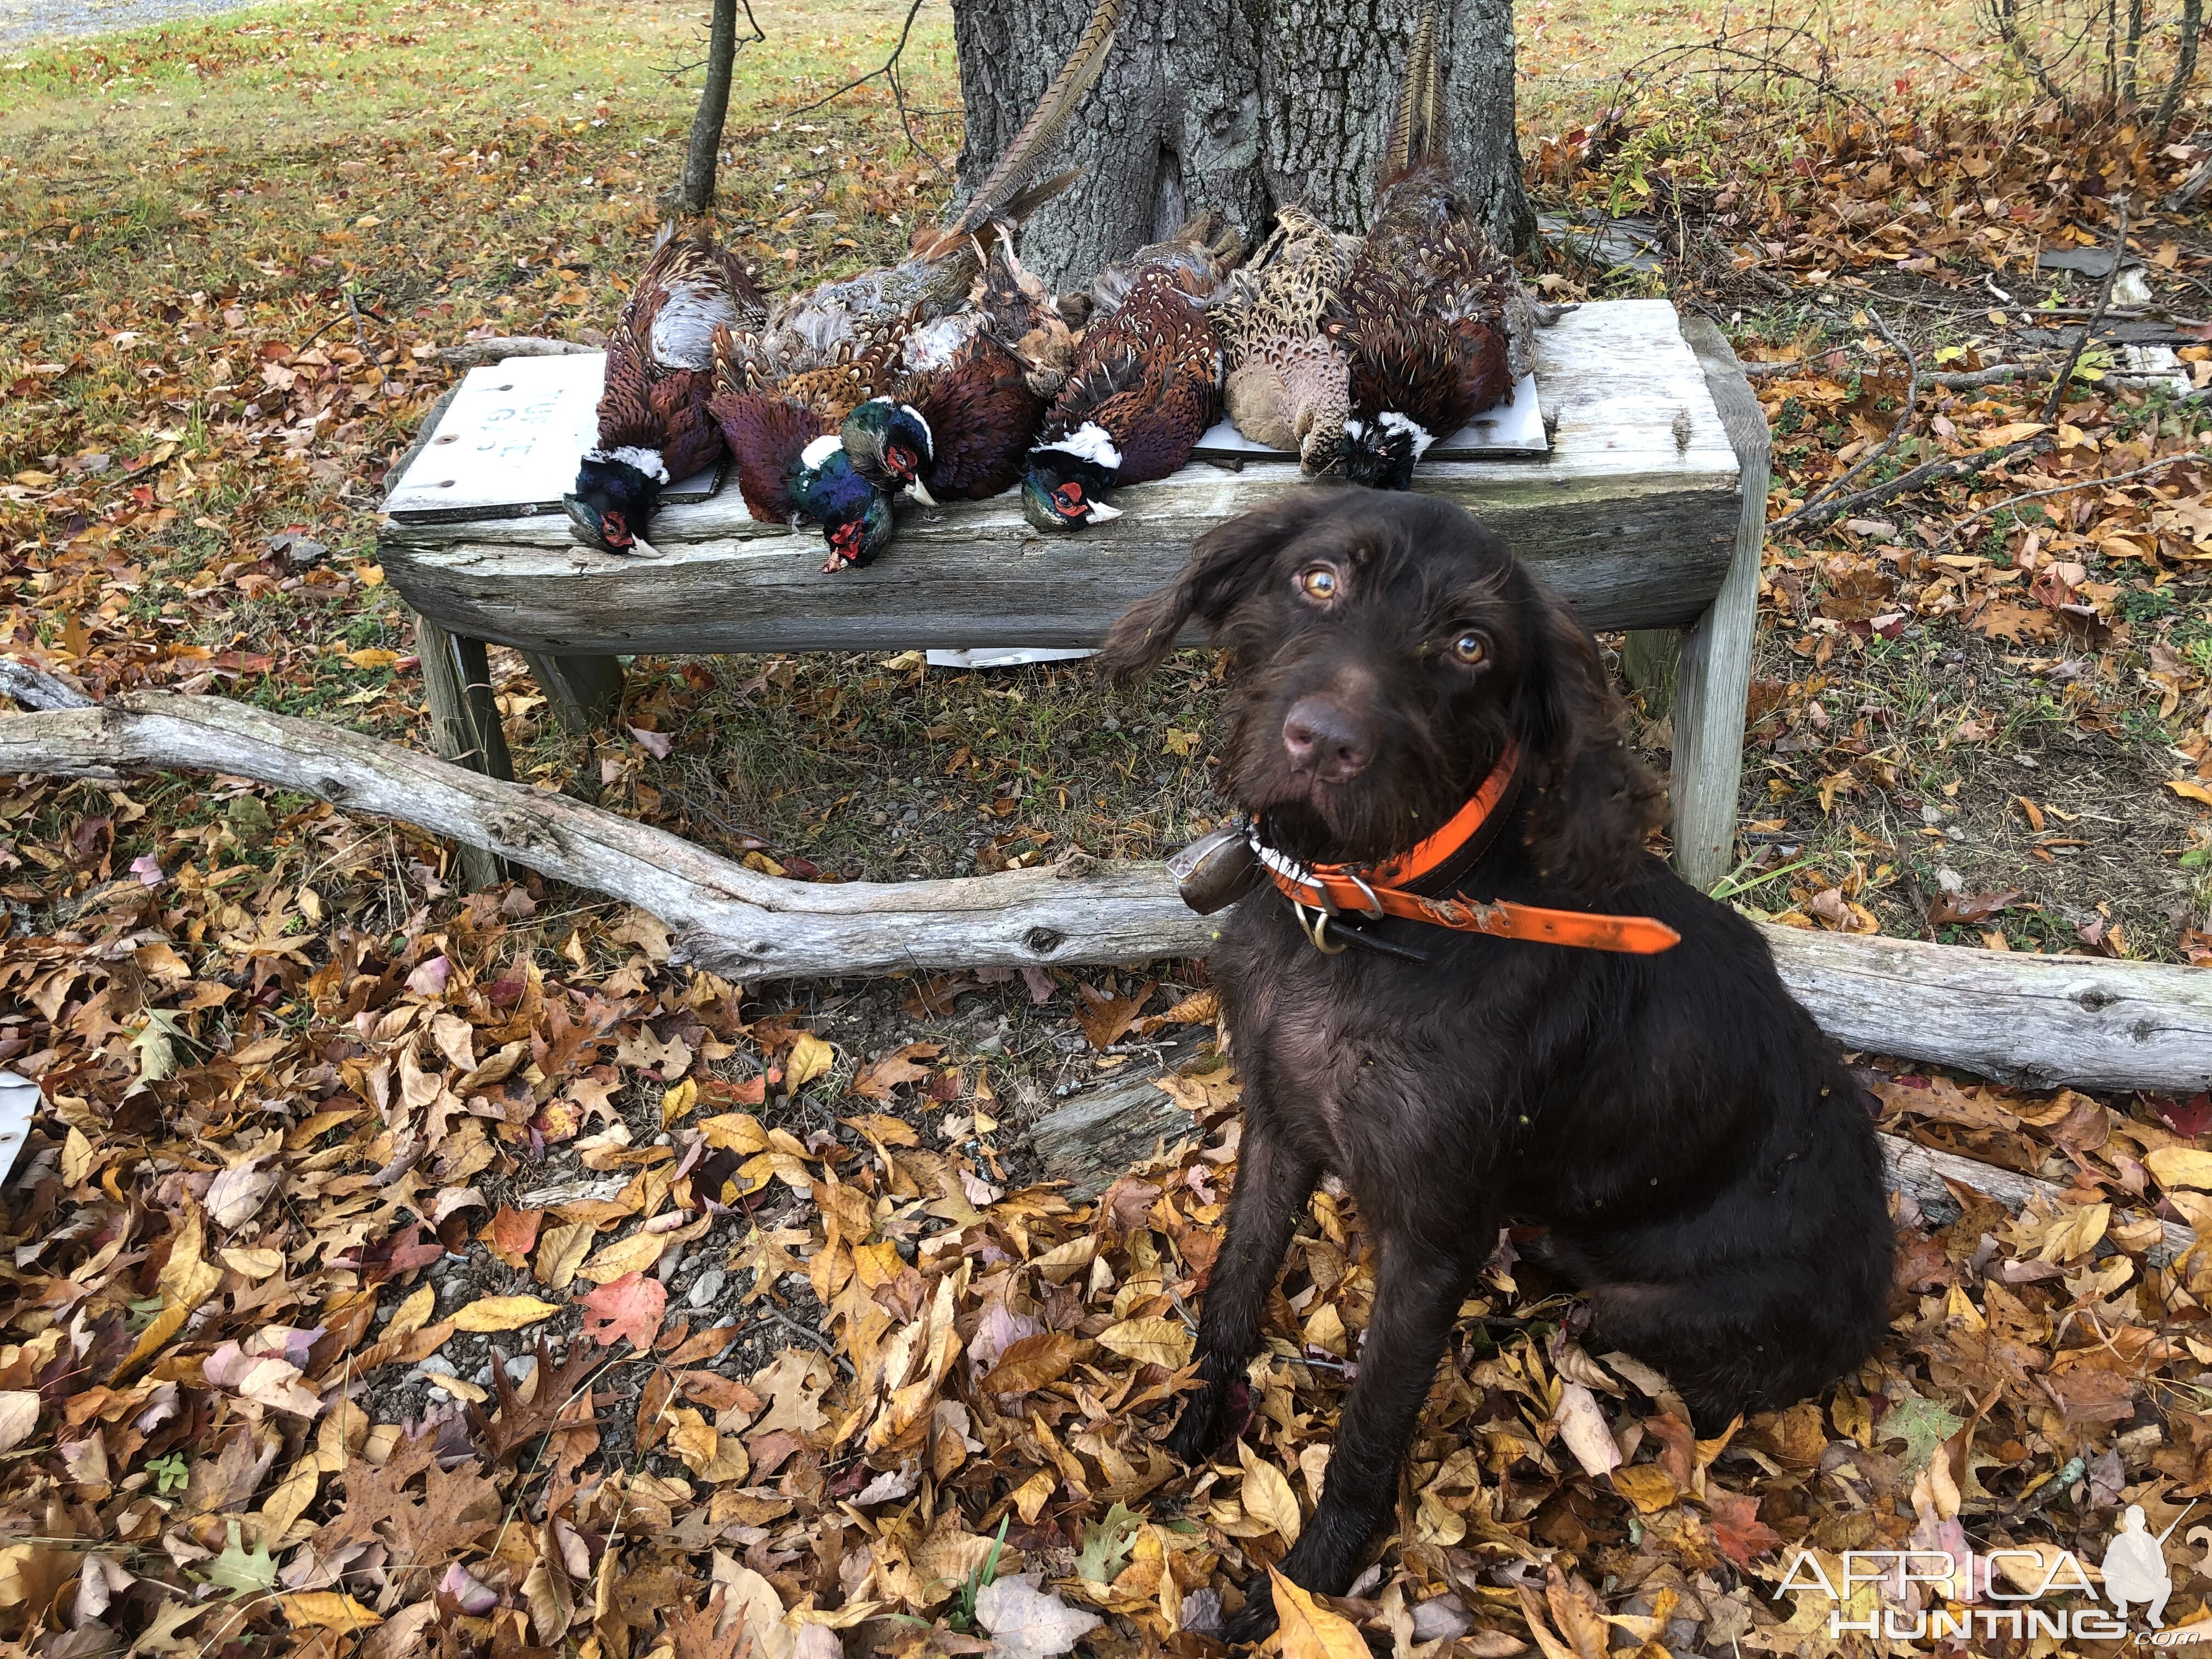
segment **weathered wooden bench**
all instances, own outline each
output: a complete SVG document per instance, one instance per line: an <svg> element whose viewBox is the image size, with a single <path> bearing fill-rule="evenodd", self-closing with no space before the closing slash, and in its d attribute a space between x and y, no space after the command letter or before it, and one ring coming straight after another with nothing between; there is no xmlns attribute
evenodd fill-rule
<svg viewBox="0 0 2212 1659"><path fill-rule="evenodd" d="M622 654L1095 646L1126 605L1172 578L1197 535L1282 490L1338 487L1301 478L1294 464L1267 461L1231 471L1207 462L1116 496L1127 514L1110 526L1048 538L1025 523L1014 495L909 514L893 548L872 568L828 577L818 573L818 537L752 521L732 483L708 500L665 507L650 530L657 556L615 557L578 546L559 513L434 523L389 521L379 535L380 558L392 584L420 616L419 647L440 753L498 777L511 775L483 658L487 641L520 648L562 720L580 731L604 720L620 699ZM1425 464L1416 487L1460 501L1486 521L1598 630L1633 630L1636 659L1674 672L1674 840L1678 868L1707 887L1730 868L1768 469L1768 435L1758 403L1719 330L1656 300L1582 306L1540 336L1535 375L1552 448L1547 457ZM417 443L436 443L435 416Z"/></svg>

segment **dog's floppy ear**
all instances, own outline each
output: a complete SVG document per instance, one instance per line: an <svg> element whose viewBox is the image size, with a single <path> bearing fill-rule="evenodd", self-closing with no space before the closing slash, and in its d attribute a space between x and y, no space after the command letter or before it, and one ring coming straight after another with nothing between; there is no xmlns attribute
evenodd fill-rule
<svg viewBox="0 0 2212 1659"><path fill-rule="evenodd" d="M1175 582L1132 605L1113 626L1102 650L1101 664L1117 682L1127 683L1149 671L1172 649L1176 635L1194 617L1216 633L1239 601L1247 596L1278 550L1335 506L1323 491L1302 491L1264 504L1207 532L1195 541L1190 557Z"/></svg>
<svg viewBox="0 0 2212 1659"><path fill-rule="evenodd" d="M1542 876L1573 892L1600 896L1623 884L1637 872L1646 836L1662 820L1665 792L1632 752L1624 736L1622 707L1607 681L1595 641L1558 599L1541 595L1532 603L1528 659L1522 679L1521 736L1531 795L1525 821L1527 842Z"/></svg>

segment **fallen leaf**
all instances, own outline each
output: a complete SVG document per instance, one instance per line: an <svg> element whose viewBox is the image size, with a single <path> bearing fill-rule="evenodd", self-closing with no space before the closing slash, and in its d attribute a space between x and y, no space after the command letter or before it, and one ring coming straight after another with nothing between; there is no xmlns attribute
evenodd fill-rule
<svg viewBox="0 0 2212 1659"><path fill-rule="evenodd" d="M1553 1419L1559 1428L1560 1436L1586 1474L1594 1477L1607 1475L1621 1463L1620 1453L1593 1393L1581 1383L1564 1380L1560 1384L1560 1398Z"/></svg>
<svg viewBox="0 0 2212 1659"><path fill-rule="evenodd" d="M1297 1500L1286 1476L1273 1464L1258 1456L1248 1442L1238 1440L1237 1449L1244 1473L1241 1499L1247 1513L1275 1530L1287 1546L1297 1543L1303 1519Z"/></svg>
<svg viewBox="0 0 2212 1659"><path fill-rule="evenodd" d="M2162 1187L2191 1188L2212 1191L2212 1152L2182 1146L2168 1146L2148 1152L2142 1160Z"/></svg>
<svg viewBox="0 0 2212 1659"><path fill-rule="evenodd" d="M611 1346L617 1338L626 1337L641 1351L649 1349L659 1327L666 1300L666 1290L660 1281L633 1272L575 1299L586 1310L583 1334L602 1346Z"/></svg>
<svg viewBox="0 0 2212 1659"><path fill-rule="evenodd" d="M510 1332L542 1321L559 1311L557 1306L526 1295L486 1297L460 1308L452 1316L452 1322L459 1331L477 1334Z"/></svg>
<svg viewBox="0 0 2212 1659"><path fill-rule="evenodd" d="M1179 1321L1164 1318L1143 1318L1123 1321L1101 1332L1097 1339L1099 1345L1129 1359L1158 1364L1173 1371L1190 1363L1194 1346L1192 1335Z"/></svg>
<svg viewBox="0 0 2212 1659"><path fill-rule="evenodd" d="M40 1413L40 1396L36 1390L11 1390L0 1391L0 1454L11 1450L29 1436L35 1427Z"/></svg>
<svg viewBox="0 0 2212 1659"><path fill-rule="evenodd" d="M1042 1589L1033 1577L998 1577L978 1591L975 1604L976 1621L994 1638L994 1659L1050 1659L1070 1651L1079 1640L1103 1624L1099 1615L1068 1606L1053 1593ZM1352 1659L1366 1659L1364 1647Z"/></svg>
<svg viewBox="0 0 2212 1659"><path fill-rule="evenodd" d="M794 1091L830 1071L835 1064L834 1051L830 1044L812 1033L801 1032L793 1045L784 1062L787 1086Z"/></svg>
<svg viewBox="0 0 2212 1659"><path fill-rule="evenodd" d="M1340 1614L1319 1604L1310 1595L1270 1565L1269 1572L1273 1603L1278 1617L1283 1659L1370 1659L1367 1645L1358 1627Z"/></svg>

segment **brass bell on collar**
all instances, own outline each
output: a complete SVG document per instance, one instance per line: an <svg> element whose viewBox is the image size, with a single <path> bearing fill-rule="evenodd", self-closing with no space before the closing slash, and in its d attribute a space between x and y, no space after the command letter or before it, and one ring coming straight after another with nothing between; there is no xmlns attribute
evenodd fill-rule
<svg viewBox="0 0 2212 1659"><path fill-rule="evenodd" d="M1261 878L1261 864L1246 830L1241 825L1231 824L1217 829L1170 857L1167 866L1185 903L1198 915L1212 915L1231 905L1254 890Z"/></svg>

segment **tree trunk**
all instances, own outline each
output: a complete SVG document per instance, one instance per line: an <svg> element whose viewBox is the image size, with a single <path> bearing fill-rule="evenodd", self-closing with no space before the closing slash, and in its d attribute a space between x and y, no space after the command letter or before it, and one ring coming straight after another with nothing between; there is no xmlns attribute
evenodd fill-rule
<svg viewBox="0 0 2212 1659"><path fill-rule="evenodd" d="M1364 231L1383 143L1421 0L1243 0L1226 7L1188 0L1129 0L1112 55L1054 154L1044 158L1037 176L1080 163L1080 181L1036 214L1023 240L1024 259L1049 283L1075 287L1114 258L1176 228L1190 212L1212 207L1252 232L1262 229L1276 204L1299 201L1337 227ZM1510 0L1442 0L1441 42L1451 67L1446 94L1456 168L1501 246L1517 252L1534 237L1514 126L1514 37ZM1060 65L1091 9L1091 0L952 0L967 130L960 178L971 190L996 160Z"/></svg>
<svg viewBox="0 0 2212 1659"><path fill-rule="evenodd" d="M680 195L680 206L686 213L702 214L711 209L715 193L720 149L727 109L736 48L736 0L713 0L706 76L690 139Z"/></svg>

